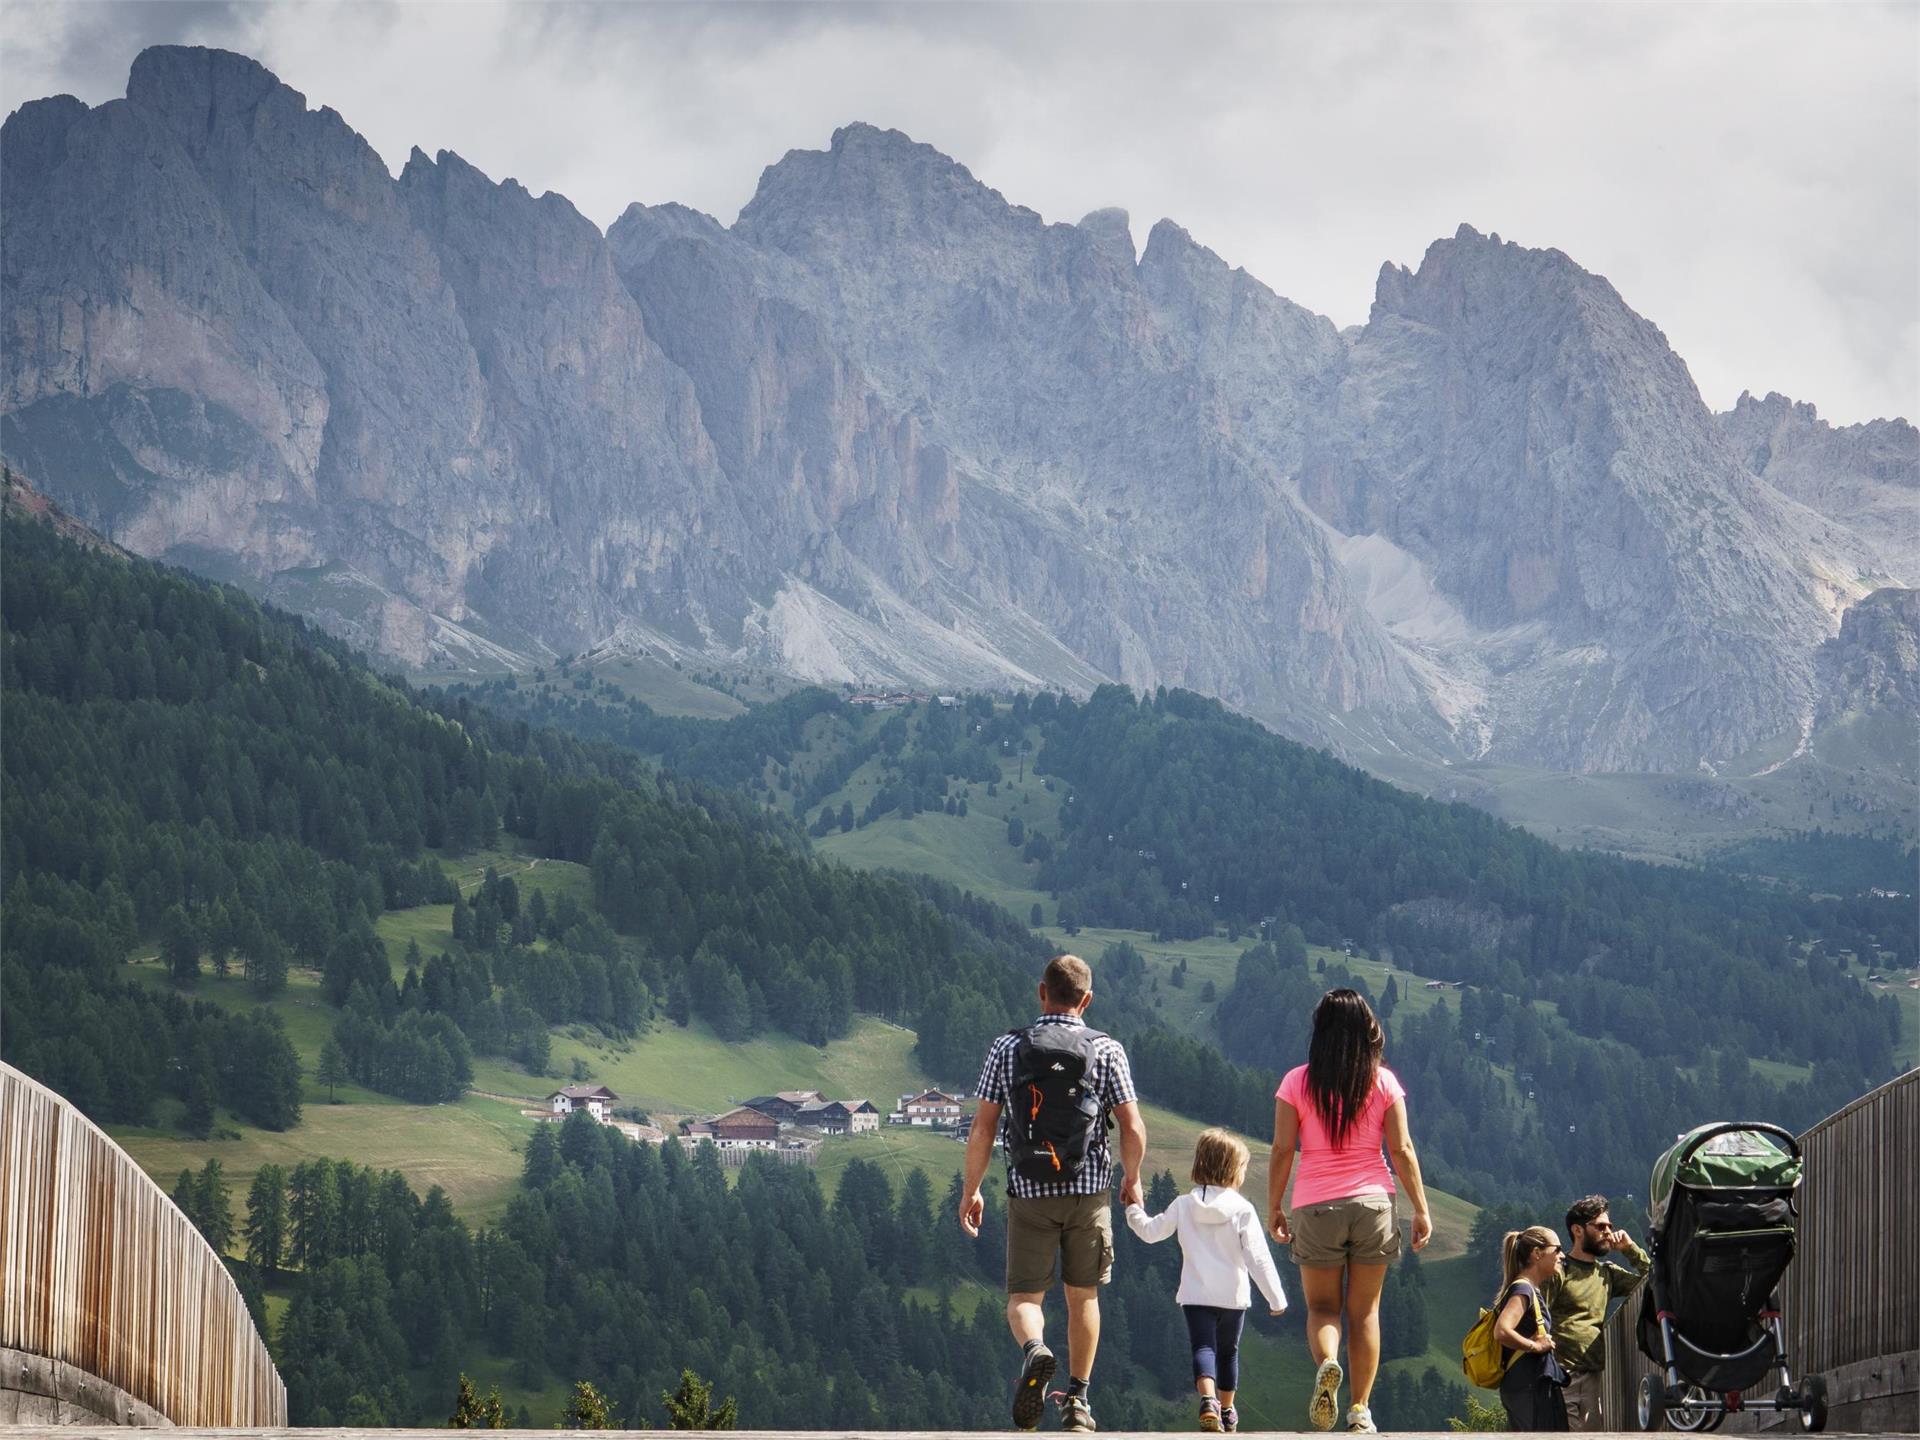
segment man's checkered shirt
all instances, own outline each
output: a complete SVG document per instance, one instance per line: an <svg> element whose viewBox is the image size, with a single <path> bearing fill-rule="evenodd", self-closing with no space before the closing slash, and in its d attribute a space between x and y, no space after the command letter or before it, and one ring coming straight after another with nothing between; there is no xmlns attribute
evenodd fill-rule
<svg viewBox="0 0 1920 1440"><path fill-rule="evenodd" d="M1018 1198L1028 1199L1101 1194L1111 1189L1112 1161L1106 1122L1113 1108L1137 1100L1126 1053L1120 1042L1108 1036L1096 1043L1087 1078L1103 1105L1084 1164L1076 1177L1067 1181L1034 1182L1008 1170L1008 1192ZM976 1090L976 1098L1001 1105L1001 1140L1009 1140L1011 1113L1009 1102L1017 1035L1009 1034L998 1037L988 1050ZM1034 1025L1083 1025L1078 1015L1048 1014L1038 1017Z"/></svg>

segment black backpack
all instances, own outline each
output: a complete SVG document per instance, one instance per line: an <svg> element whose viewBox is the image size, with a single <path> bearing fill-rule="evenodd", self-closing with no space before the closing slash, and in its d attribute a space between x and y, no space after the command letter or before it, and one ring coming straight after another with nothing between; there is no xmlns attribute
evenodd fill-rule
<svg viewBox="0 0 1920 1440"><path fill-rule="evenodd" d="M1040 1024L1010 1031L1015 1038L1005 1131L1009 1168L1023 1179L1039 1183L1070 1181L1080 1173L1102 1120L1102 1102L1088 1079L1097 1044L1108 1037L1084 1025Z"/></svg>

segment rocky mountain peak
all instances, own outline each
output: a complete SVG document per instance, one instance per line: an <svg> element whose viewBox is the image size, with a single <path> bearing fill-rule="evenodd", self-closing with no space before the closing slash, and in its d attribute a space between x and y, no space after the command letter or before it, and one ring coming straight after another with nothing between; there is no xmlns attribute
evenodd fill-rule
<svg viewBox="0 0 1920 1440"><path fill-rule="evenodd" d="M1757 398L1749 391L1743 390L1737 400L1733 412L1747 423L1759 421L1776 422L1790 420L1812 425L1820 422L1816 406L1809 402L1797 402L1777 392L1769 391L1764 399Z"/></svg>
<svg viewBox="0 0 1920 1440"><path fill-rule="evenodd" d="M1048 225L929 144L865 123L774 163L731 229L681 205L633 206L603 235L562 196L491 178L453 152L414 150L397 181L362 137L242 55L164 46L136 60L127 98L91 110L68 97L26 105L5 126L0 444L74 511L142 553L214 559L364 643L413 662L516 664L618 635L678 656L813 679L940 686L1188 685L1319 741L1593 768L1693 768L1789 732L1811 711L1812 656L1872 571L1812 510L1895 533L1914 495L1912 426L1833 427L1773 396L1715 423L1659 331L1571 259L1461 227L1410 268L1383 269L1369 325L1343 335L1163 219L1138 257L1124 211ZM1843 470L1868 501L1849 510L1817 489Z"/></svg>
<svg viewBox="0 0 1920 1440"><path fill-rule="evenodd" d="M54 163L71 127L90 112L89 106L75 97L65 94L25 103L9 115L0 129L0 147L4 147L8 164L38 166Z"/></svg>
<svg viewBox="0 0 1920 1440"><path fill-rule="evenodd" d="M1136 263L1134 244L1129 213L1121 207L1106 207L1090 212L1079 221L1077 227L1092 240L1097 251L1112 263L1131 269Z"/></svg>
<svg viewBox="0 0 1920 1440"><path fill-rule="evenodd" d="M304 112L308 106L304 95L281 82L269 69L247 56L227 50L193 46L159 45L142 50L133 61L127 85L127 100L153 115L175 113L198 116L210 125L217 114L252 111L270 100Z"/></svg>
<svg viewBox="0 0 1920 1440"><path fill-rule="evenodd" d="M1166 270L1202 268L1223 271L1231 267L1212 250L1196 241L1187 229L1171 219L1162 217L1151 229L1141 256L1142 269Z"/></svg>
<svg viewBox="0 0 1920 1440"><path fill-rule="evenodd" d="M1624 304L1605 280L1584 270L1558 249L1531 249L1462 223L1453 237L1432 242L1415 271L1391 263L1381 267L1370 319L1377 321L1394 317L1443 326L1456 326L1463 320L1503 308L1548 306L1565 313L1575 295L1597 290L1624 309Z"/></svg>
<svg viewBox="0 0 1920 1440"><path fill-rule="evenodd" d="M1037 213L1012 205L953 158L900 132L862 123L837 129L826 151L793 150L763 173L755 194L737 219L734 230L754 243L799 252L821 243L914 243L931 246L960 242L1014 223L1039 228Z"/></svg>

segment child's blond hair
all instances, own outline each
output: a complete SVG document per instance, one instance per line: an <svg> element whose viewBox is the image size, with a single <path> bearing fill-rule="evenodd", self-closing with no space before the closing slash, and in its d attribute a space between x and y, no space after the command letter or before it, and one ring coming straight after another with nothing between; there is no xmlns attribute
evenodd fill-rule
<svg viewBox="0 0 1920 1440"><path fill-rule="evenodd" d="M1195 1185L1237 1188L1244 1180L1250 1157L1248 1147L1228 1130L1211 1128L1202 1132L1196 1143L1191 1179Z"/></svg>

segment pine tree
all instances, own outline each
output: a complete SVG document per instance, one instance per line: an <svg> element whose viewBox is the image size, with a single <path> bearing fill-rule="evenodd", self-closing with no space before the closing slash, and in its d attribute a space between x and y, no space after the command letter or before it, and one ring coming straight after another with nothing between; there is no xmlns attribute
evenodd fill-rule
<svg viewBox="0 0 1920 1440"><path fill-rule="evenodd" d="M194 1172L190 1169L182 1169L170 1197L173 1202L185 1216L199 1228L199 1215L200 1193Z"/></svg>
<svg viewBox="0 0 1920 1440"><path fill-rule="evenodd" d="M196 927L184 907L176 903L168 908L161 920L160 956L176 983L190 985L197 981L199 974L200 937Z"/></svg>
<svg viewBox="0 0 1920 1440"><path fill-rule="evenodd" d="M600 1393L592 1383L584 1380L575 1382L572 1396L563 1415L564 1428L599 1430L619 1428L610 1401Z"/></svg>
<svg viewBox="0 0 1920 1440"><path fill-rule="evenodd" d="M224 1255L233 1238L234 1224L222 1166L218 1158L209 1158L195 1182L198 1213L195 1217L196 1224L217 1254Z"/></svg>
<svg viewBox="0 0 1920 1440"><path fill-rule="evenodd" d="M675 1430L733 1430L738 1428L737 1406L734 1397L729 1396L716 1411L712 1406L712 1386L700 1378L690 1369L683 1369L679 1388L674 1392L663 1392L662 1397L668 1419L668 1428Z"/></svg>
<svg viewBox="0 0 1920 1440"><path fill-rule="evenodd" d="M485 1401L479 1399L468 1376L463 1371L459 1376L455 1410L448 1422L448 1428L465 1429L507 1429L507 1419L497 1385L492 1387Z"/></svg>
<svg viewBox="0 0 1920 1440"><path fill-rule="evenodd" d="M329 1103L336 1103L335 1088L350 1078L344 1053L336 1039L330 1036L322 1046L315 1078L318 1082L327 1086Z"/></svg>
<svg viewBox="0 0 1920 1440"><path fill-rule="evenodd" d="M251 1265L271 1276L279 1267L285 1254L288 1228L288 1205L285 1169L275 1164L265 1164L257 1171L248 1193L248 1214L245 1227L246 1257Z"/></svg>
<svg viewBox="0 0 1920 1440"><path fill-rule="evenodd" d="M189 1077L183 1126L193 1136L204 1139L211 1134L215 1117L215 1084L210 1060L203 1055Z"/></svg>

